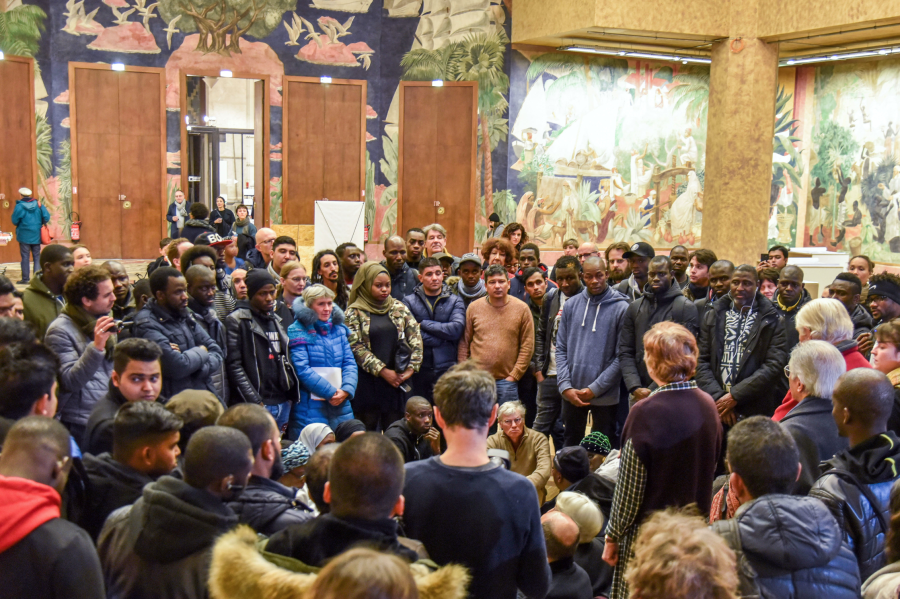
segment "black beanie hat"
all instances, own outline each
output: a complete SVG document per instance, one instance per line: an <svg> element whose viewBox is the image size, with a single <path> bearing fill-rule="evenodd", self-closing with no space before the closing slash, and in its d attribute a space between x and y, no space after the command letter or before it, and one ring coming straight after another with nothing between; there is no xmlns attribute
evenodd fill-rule
<svg viewBox="0 0 900 599"><path fill-rule="evenodd" d="M248 293L248 299L252 299L254 296L260 289L269 284L276 285L276 282L266 269L253 269L248 272L245 281Z"/></svg>

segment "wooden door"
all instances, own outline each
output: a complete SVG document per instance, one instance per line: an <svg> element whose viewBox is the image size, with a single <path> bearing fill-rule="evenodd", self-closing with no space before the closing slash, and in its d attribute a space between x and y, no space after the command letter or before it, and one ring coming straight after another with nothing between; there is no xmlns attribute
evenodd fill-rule
<svg viewBox="0 0 900 599"><path fill-rule="evenodd" d="M398 214L397 229L399 234L411 227L421 227L437 222L446 228L448 235L448 250L458 256L472 251L474 244L476 142L477 138L477 84L473 82L446 83L441 87L433 87L431 82L401 82L400 91L399 163L398 182Z"/></svg>
<svg viewBox="0 0 900 599"><path fill-rule="evenodd" d="M35 197L39 194L36 165L34 97L34 76L32 59L7 56L5 60L0 60L0 131L3 137L0 146L0 232L15 232L11 220L16 201L20 198L18 190L23 187L31 188ZM0 262L19 262L18 244L14 240L5 246L0 246Z"/></svg>
<svg viewBox="0 0 900 599"><path fill-rule="evenodd" d="M167 202L165 190L165 161L164 69L138 69L121 72L109 71L105 66L70 63L73 175L73 205L83 223L81 242L89 247L93 255L102 258L147 258L152 256L160 238L165 235L163 225Z"/></svg>
<svg viewBox="0 0 900 599"><path fill-rule="evenodd" d="M331 83L323 84L318 78L284 77L283 124L283 222L291 224L314 224L314 202L326 198L339 201L364 201L365 181L365 155L366 81L333 79Z"/></svg>

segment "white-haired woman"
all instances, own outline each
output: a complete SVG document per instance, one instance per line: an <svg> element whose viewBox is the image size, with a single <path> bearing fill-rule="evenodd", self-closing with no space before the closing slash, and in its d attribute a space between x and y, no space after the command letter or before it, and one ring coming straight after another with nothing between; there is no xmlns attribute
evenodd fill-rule
<svg viewBox="0 0 900 599"><path fill-rule="evenodd" d="M798 403L780 422L794 438L800 451L801 473L794 492L805 496L819 475L819 463L828 459L849 446L847 439L839 436L837 426L832 415L832 394L839 378L847 369L844 357L834 345L821 340L810 340L799 344L792 350L789 363L785 369L793 399Z"/></svg>
<svg viewBox="0 0 900 599"><path fill-rule="evenodd" d="M525 426L526 409L519 400L500 404L497 417L500 430L488 438L487 445L489 449L501 449L509 452L511 465L510 470L526 477L534 484L538 494L539 502L543 504L546 494L546 486L551 474L551 457L547 437Z"/></svg>
<svg viewBox="0 0 900 599"><path fill-rule="evenodd" d="M323 285L313 285L303 290L302 296L294 301L293 308L296 319L288 328L290 355L299 379L301 388L301 400L292 408L288 436L293 440L310 423L326 424L333 429L339 424L354 417L349 400L355 395L358 378L358 367L348 341L348 329L344 324L344 312L332 302L336 294Z"/></svg>
<svg viewBox="0 0 900 599"><path fill-rule="evenodd" d="M613 569L602 560L603 546L603 540L598 537L605 523L604 516L597 504L583 494L567 491L563 491L556 498L555 509L571 517L579 527L579 539L574 561L585 570L590 577L594 596L606 596L609 591L612 579Z"/></svg>
<svg viewBox="0 0 900 599"><path fill-rule="evenodd" d="M843 356L847 371L856 368L871 368L872 366L859 351L857 342L853 338L854 325L844 305L839 300L828 298L819 298L803 306L797 315L795 323L801 344L810 340L820 340L829 343L837 348ZM774 421L781 421L798 403L789 390L773 416Z"/></svg>

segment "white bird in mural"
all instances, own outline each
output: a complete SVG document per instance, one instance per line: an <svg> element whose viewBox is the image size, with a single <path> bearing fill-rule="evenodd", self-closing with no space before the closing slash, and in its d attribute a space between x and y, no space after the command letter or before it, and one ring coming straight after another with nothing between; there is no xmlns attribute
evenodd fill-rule
<svg viewBox="0 0 900 599"><path fill-rule="evenodd" d="M293 14L292 24L290 26L286 21L284 24L289 36L289 41L284 44L288 45L299 45L298 40L301 33L303 32L304 28L300 18L295 11Z"/></svg>
<svg viewBox="0 0 900 599"><path fill-rule="evenodd" d="M180 33L180 31L175 25L178 20L183 16L179 14L169 22L168 27L163 30L167 35L167 39L168 49L171 49L172 38L175 33Z"/></svg>
<svg viewBox="0 0 900 599"><path fill-rule="evenodd" d="M309 32L305 39L310 39L315 41L320 48L324 47L324 45L320 38L320 34L316 31L313 25L308 21L302 17L297 16Z"/></svg>
<svg viewBox="0 0 900 599"><path fill-rule="evenodd" d="M336 39L350 34L349 29L354 19L354 16L351 16L342 26L339 22L334 26L337 31L341 32L335 36L335 40Z"/></svg>

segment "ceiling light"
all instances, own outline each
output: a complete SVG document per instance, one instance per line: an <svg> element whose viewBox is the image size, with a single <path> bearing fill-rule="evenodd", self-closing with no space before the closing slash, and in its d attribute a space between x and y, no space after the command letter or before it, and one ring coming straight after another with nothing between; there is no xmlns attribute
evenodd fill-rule
<svg viewBox="0 0 900 599"><path fill-rule="evenodd" d="M125 71L125 65L122 63L112 63L110 68L114 71L118 71L121 72Z"/></svg>
<svg viewBox="0 0 900 599"><path fill-rule="evenodd" d="M616 56L614 55L624 56L626 52L617 50L582 46L563 46L556 49L562 51L567 51Z"/></svg>
<svg viewBox="0 0 900 599"><path fill-rule="evenodd" d="M329 76L324 76L320 77L320 82L324 84L328 84L332 82L332 78Z"/></svg>
<svg viewBox="0 0 900 599"><path fill-rule="evenodd" d="M233 77L233 73L231 70L223 69L224 70L220 70L220 77L228 78L232 78Z"/></svg>

